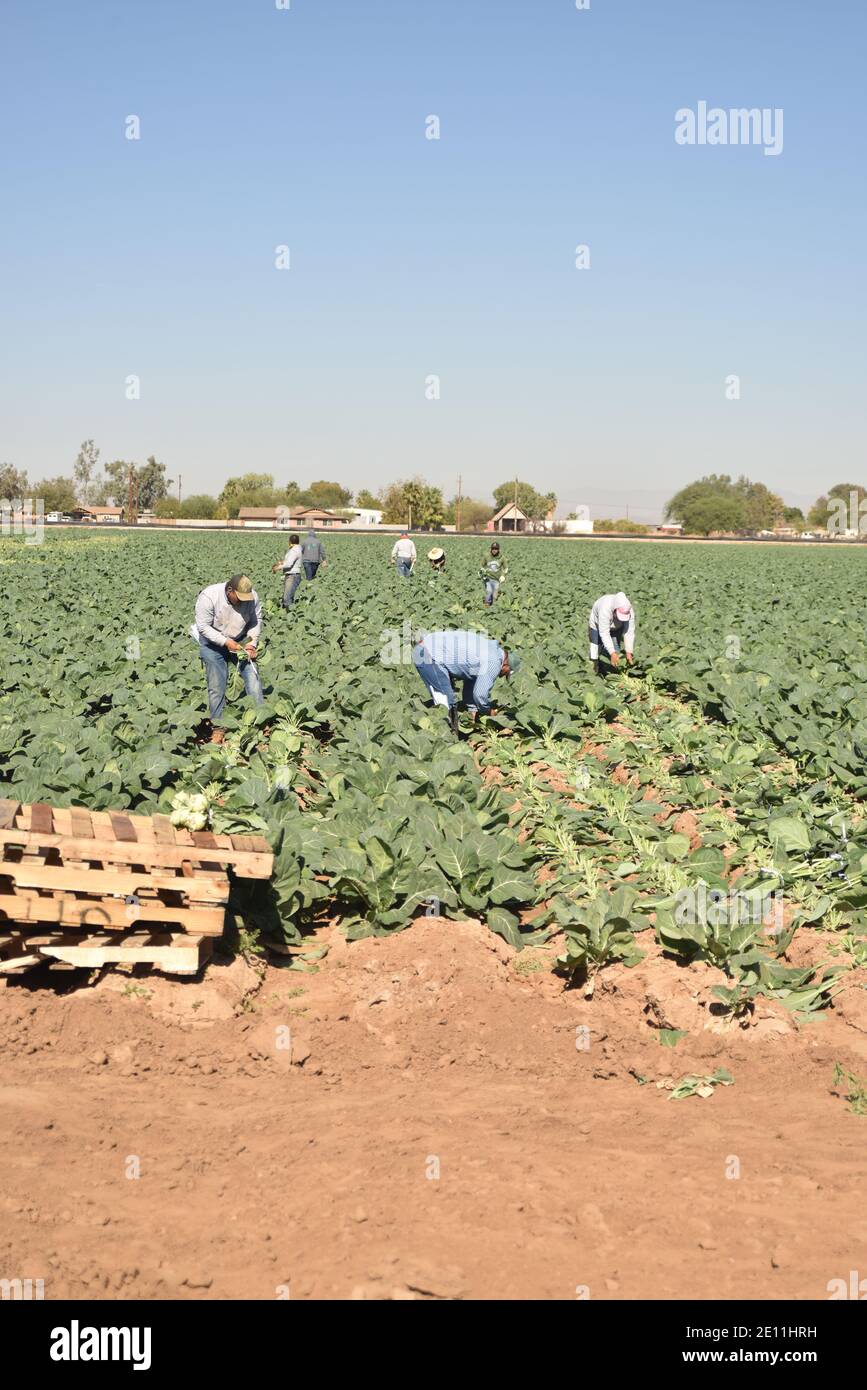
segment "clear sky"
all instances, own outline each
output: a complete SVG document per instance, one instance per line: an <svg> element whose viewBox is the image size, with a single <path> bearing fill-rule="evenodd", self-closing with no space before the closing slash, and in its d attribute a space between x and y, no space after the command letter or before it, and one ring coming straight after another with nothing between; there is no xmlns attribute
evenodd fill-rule
<svg viewBox="0 0 867 1390"><path fill-rule="evenodd" d="M419 472L452 495L460 472L465 493L482 497L515 472L573 507L649 520L676 487L706 471L746 472L800 502L840 480L867 481L863 452L865 386L865 4L858 0L594 0L581 12L572 0L293 0L286 11L266 0L0 0L0 322L0 456L37 478L69 472L81 439L93 436L105 460L159 457L188 493L217 490L230 472L273 471L278 482L333 477L358 490ZM777 157L756 146L676 144L675 111L708 106L783 108L784 145ZM576 245L590 246L590 269L575 269ZM140 117L141 139L124 138L127 116ZM440 400L425 399L425 379L440 376ZM126 400L126 378L140 376L141 399ZM740 400L725 398L728 375L740 376ZM290 269L275 268L277 246L290 246ZM424 138L428 116L440 118L440 140Z"/></svg>

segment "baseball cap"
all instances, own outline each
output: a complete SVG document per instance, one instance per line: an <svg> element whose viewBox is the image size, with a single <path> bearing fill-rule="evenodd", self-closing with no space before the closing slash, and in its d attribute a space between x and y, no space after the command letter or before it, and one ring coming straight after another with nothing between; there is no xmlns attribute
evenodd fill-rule
<svg viewBox="0 0 867 1390"><path fill-rule="evenodd" d="M252 599L253 591L253 586L251 580L245 575L238 575L232 577L229 582L229 586L236 594L239 599L243 601L248 601Z"/></svg>

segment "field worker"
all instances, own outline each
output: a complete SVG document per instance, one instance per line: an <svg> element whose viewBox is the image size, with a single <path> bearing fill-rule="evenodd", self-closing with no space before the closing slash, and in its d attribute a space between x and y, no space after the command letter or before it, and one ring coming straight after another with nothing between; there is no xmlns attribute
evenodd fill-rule
<svg viewBox="0 0 867 1390"><path fill-rule="evenodd" d="M635 634L635 615L631 604L624 592L600 596L594 604L590 614L589 625L590 658L595 673L599 674L600 648L607 654L614 669L619 665L619 645L622 640L628 664L632 665Z"/></svg>
<svg viewBox="0 0 867 1390"><path fill-rule="evenodd" d="M444 550L439 547L434 547L428 553L427 557L432 571L436 574L444 573L446 566L446 558Z"/></svg>
<svg viewBox="0 0 867 1390"><path fill-rule="evenodd" d="M504 646L482 634L462 629L422 633L413 653L413 662L435 705L447 707L450 726L454 732L458 733L458 700L452 685L452 676L463 679L462 701L474 718L477 713L487 714L491 712L491 694L494 683L499 675L508 676L518 669L519 659Z"/></svg>
<svg viewBox="0 0 867 1390"><path fill-rule="evenodd" d="M197 634L207 681L210 719L213 727L212 742L223 743L224 732L220 726L223 714L230 665L239 665L238 653L243 651L248 659L240 662L241 675L247 694L257 703L263 703L263 691L255 660L262 622L261 604L249 578L244 575L235 575L228 582L214 584L202 590L196 601L194 630Z"/></svg>
<svg viewBox="0 0 867 1390"><path fill-rule="evenodd" d="M501 556L499 544L495 541L491 544L489 557L480 569L479 573L484 582L485 589L484 602L486 606L492 606L498 595L500 587L508 572L508 568Z"/></svg>
<svg viewBox="0 0 867 1390"><path fill-rule="evenodd" d="M390 563L395 565L398 574L404 578L409 578L413 572L417 557L417 551L414 543L410 538L408 532L404 531L392 549Z"/></svg>
<svg viewBox="0 0 867 1390"><path fill-rule="evenodd" d="M289 547L283 559L272 566L272 573L282 570L284 577L284 582L282 602L283 607L287 609L293 605L295 593L301 581L302 575L302 548L297 534L291 534L289 538Z"/></svg>
<svg viewBox="0 0 867 1390"><path fill-rule="evenodd" d="M302 544L302 561L305 575L308 581L312 581L315 577L321 563L327 562L325 550L314 529L310 527Z"/></svg>

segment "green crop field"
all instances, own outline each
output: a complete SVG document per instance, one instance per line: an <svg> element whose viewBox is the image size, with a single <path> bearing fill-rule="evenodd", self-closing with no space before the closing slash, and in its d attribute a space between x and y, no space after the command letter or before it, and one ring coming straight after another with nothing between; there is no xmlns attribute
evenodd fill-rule
<svg viewBox="0 0 867 1390"><path fill-rule="evenodd" d="M349 937L396 931L424 912L480 919L517 947L563 932L559 969L584 980L613 960L638 961L648 930L675 954L722 964L729 980L719 999L737 1016L765 993L804 1016L827 1005L843 969L867 956L867 830L861 803L867 783L867 644L857 604L867 562L863 550L505 540L510 578L494 610L484 608L478 570L487 542L447 538L448 572L401 581L387 563L392 541L381 537L327 537L330 565L313 584L303 583L291 613L279 607L281 579L269 573L285 538L258 534L69 534L33 547L11 537L0 543L6 598L0 618L0 783L7 798L169 813L195 792L213 830L263 832L277 853L272 885L238 884L235 908L249 927L291 943L320 921L339 919ZM224 746L202 742L206 707L202 665L188 631L198 590L241 570L251 575L266 608L259 666L267 703L252 707L233 676ZM455 740L440 709L431 709L409 657L414 630L469 626L486 630L521 653L521 672L495 686L496 715ZM587 613L597 595L623 588L637 609L637 664L631 671L595 677L586 658ZM840 953L819 967L793 968L779 959L793 932L817 923L839 935Z"/></svg>

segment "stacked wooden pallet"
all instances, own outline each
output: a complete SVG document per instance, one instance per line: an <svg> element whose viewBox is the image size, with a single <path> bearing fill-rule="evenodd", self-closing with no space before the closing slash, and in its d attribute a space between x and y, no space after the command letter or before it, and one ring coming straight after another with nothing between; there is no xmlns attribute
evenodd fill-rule
<svg viewBox="0 0 867 1390"><path fill-rule="evenodd" d="M192 832L173 826L166 815L143 816L0 800L0 971L10 971L50 957L90 968L117 962L155 964L174 973L194 973L210 955L214 939L222 934L230 886L229 873L248 878L270 878L274 864L270 847L262 837Z"/></svg>

